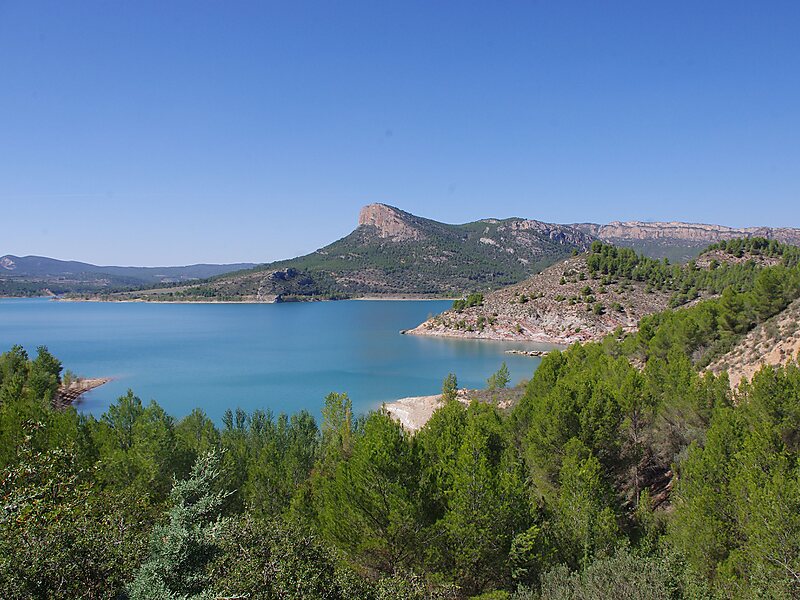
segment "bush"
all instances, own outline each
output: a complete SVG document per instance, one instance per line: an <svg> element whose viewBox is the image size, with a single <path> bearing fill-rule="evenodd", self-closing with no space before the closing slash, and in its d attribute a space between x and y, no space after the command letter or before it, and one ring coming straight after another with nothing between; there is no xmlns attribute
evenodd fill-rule
<svg viewBox="0 0 800 600"><path fill-rule="evenodd" d="M696 597L697 588L693 588L691 593L683 580L683 571L674 560L659 557L641 556L622 550L612 557L600 558L593 562L580 573L572 572L564 565L559 565L544 575L540 600L616 600L622 598L629 600L672 600L678 598Z"/></svg>

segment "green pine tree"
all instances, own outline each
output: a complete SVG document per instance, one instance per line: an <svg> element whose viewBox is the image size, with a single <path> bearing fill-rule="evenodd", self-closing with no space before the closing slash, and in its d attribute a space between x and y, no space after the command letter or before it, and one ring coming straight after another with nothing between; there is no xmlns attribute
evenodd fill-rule
<svg viewBox="0 0 800 600"><path fill-rule="evenodd" d="M456 375L454 373L450 373L443 381L442 394L442 401L446 403L457 399L458 384Z"/></svg>
<svg viewBox="0 0 800 600"><path fill-rule="evenodd" d="M499 369L487 379L488 389L493 390L506 388L510 380L509 369L504 361Z"/></svg>

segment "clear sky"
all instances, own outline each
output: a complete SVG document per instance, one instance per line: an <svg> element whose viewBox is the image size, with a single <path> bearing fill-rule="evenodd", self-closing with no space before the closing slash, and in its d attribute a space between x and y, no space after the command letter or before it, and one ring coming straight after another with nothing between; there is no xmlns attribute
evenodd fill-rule
<svg viewBox="0 0 800 600"><path fill-rule="evenodd" d="M0 0L0 254L36 254L106 264L162 265L201 262L269 261L309 252L352 231L361 205L381 201L446 223L512 215L558 222L628 220L686 220L733 225L800 226L800 1L621 2L413 0L239 2Z"/></svg>

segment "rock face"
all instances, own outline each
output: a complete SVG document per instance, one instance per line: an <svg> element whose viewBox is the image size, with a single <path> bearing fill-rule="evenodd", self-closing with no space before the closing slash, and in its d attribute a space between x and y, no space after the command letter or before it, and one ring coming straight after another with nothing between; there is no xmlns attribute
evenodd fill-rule
<svg viewBox="0 0 800 600"><path fill-rule="evenodd" d="M377 232L378 237L395 241L420 240L423 236L422 232L410 224L415 216L385 204L375 203L366 206L361 209L358 221L358 226L374 227Z"/></svg>
<svg viewBox="0 0 800 600"><path fill-rule="evenodd" d="M623 222L615 221L605 225L587 223L575 224L575 227L590 235L611 243L618 241L671 240L687 242L693 244L708 245L720 241L745 237L763 237L794 245L800 245L800 229L792 228L751 227L747 228L733 228L719 225L699 224L679 222L645 222L637 221Z"/></svg>
<svg viewBox="0 0 800 600"><path fill-rule="evenodd" d="M585 250L591 242L593 236L588 235L573 226L548 223L534 220L516 220L511 222L509 227L513 232L530 231L538 233L561 245L573 246L580 249Z"/></svg>

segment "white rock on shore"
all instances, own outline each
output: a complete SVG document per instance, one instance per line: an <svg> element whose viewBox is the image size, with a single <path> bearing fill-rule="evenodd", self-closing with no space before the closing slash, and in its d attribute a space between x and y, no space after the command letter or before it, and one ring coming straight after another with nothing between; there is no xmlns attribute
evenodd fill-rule
<svg viewBox="0 0 800 600"><path fill-rule="evenodd" d="M390 403L384 404L384 410L393 418L400 422L405 429L411 432L416 432L429 420L434 412L442 405L441 398L441 393L436 395L409 397L400 399Z"/></svg>

